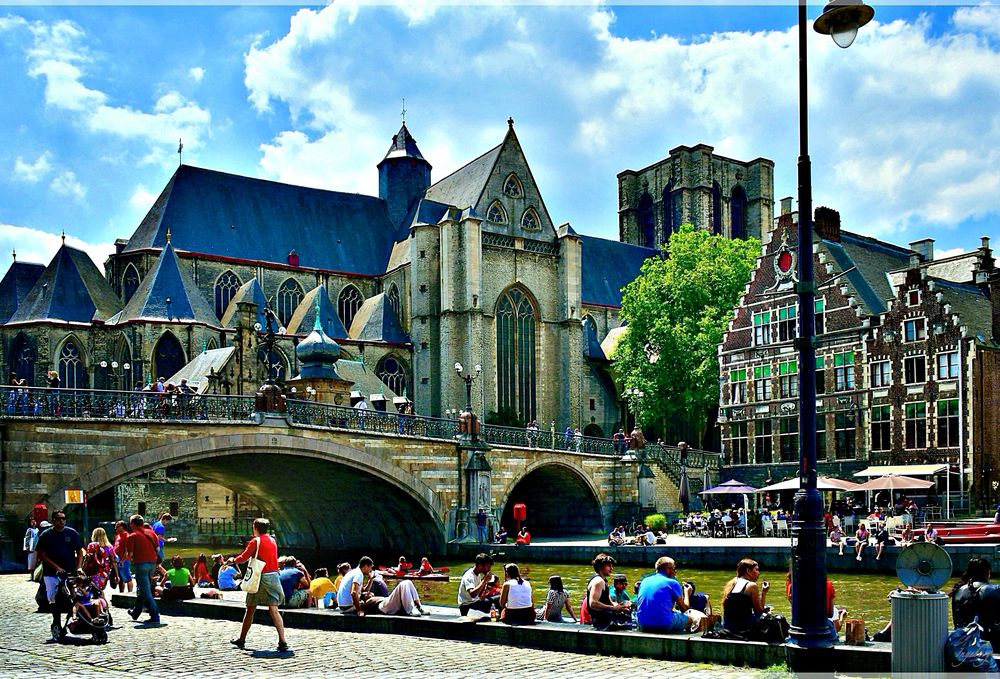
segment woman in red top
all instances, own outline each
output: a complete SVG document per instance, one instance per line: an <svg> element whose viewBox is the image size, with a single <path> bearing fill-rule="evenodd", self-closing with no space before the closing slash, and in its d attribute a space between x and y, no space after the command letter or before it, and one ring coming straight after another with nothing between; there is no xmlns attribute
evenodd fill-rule
<svg viewBox="0 0 1000 679"><path fill-rule="evenodd" d="M199 587L213 587L214 583L207 566L207 554L201 553L198 557L194 565L194 577L195 581Z"/></svg>
<svg viewBox="0 0 1000 679"><path fill-rule="evenodd" d="M248 632L253 620L255 610L258 605L267 606L273 623L277 631L279 641L276 649L280 652L287 651L289 647L285 639L285 631L282 618L278 607L284 603L284 595L279 576L277 558L278 554L276 540L269 533L269 521L264 518L256 518L253 523L254 538L249 542L243 552L234 558L235 563L244 563L254 556L264 562L257 592L246 594L246 609L239 637L229 642L243 650Z"/></svg>

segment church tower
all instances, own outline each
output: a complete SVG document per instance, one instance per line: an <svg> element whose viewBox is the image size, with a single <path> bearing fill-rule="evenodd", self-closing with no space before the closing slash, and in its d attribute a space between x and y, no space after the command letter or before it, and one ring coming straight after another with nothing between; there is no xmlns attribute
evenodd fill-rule
<svg viewBox="0 0 1000 679"><path fill-rule="evenodd" d="M404 122L397 134L393 136L391 145L386 155L377 167L379 172L379 197L386 202L390 220L400 227L409 211L430 185L431 172L432 166L424 159Z"/></svg>

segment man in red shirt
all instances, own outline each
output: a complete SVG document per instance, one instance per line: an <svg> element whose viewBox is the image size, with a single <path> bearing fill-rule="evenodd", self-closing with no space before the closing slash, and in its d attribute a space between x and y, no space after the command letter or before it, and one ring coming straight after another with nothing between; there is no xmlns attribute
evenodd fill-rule
<svg viewBox="0 0 1000 679"><path fill-rule="evenodd" d="M158 625L160 621L159 611L152 590L151 577L157 567L157 552L159 545L159 539L151 528L146 528L144 518L137 514L130 517L130 524L132 531L127 537L127 552L131 554L131 565L137 585L137 597L135 607L128 613L135 622L141 616L144 605L150 614L149 625Z"/></svg>

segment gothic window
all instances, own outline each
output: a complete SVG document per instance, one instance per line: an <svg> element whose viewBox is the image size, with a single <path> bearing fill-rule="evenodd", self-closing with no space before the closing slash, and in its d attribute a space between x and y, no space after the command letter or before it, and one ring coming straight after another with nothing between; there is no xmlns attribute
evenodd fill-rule
<svg viewBox="0 0 1000 679"><path fill-rule="evenodd" d="M232 271L228 270L220 275L216 281L214 289L215 307L216 316L221 320L232 299L242 284L239 278Z"/></svg>
<svg viewBox="0 0 1000 679"><path fill-rule="evenodd" d="M60 386L69 389L85 389L89 387L86 371L81 353L75 340L71 338L64 343L59 355L59 366L58 370L60 381Z"/></svg>
<svg viewBox="0 0 1000 679"><path fill-rule="evenodd" d="M499 408L516 412L521 420L526 422L536 418L535 405L535 349L536 341L535 330L536 322L534 309L529 298L521 289L513 288L501 295L496 306L497 340L497 375Z"/></svg>
<svg viewBox="0 0 1000 679"><path fill-rule="evenodd" d="M400 396L407 396L407 375L400 361L391 354L382 358L376 366L376 374L383 383L396 394Z"/></svg>
<svg viewBox="0 0 1000 679"><path fill-rule="evenodd" d="M133 361L131 349L125 336L121 335L116 342L108 382L109 388L120 390L130 390L142 375L136 376L138 367L133 365Z"/></svg>
<svg viewBox="0 0 1000 679"><path fill-rule="evenodd" d="M717 182L713 182L712 189L712 232L715 234L722 234L722 195L721 188Z"/></svg>
<svg viewBox="0 0 1000 679"><path fill-rule="evenodd" d="M283 383L286 377L287 371L287 361L282 352L277 349L273 349L268 355L261 346L259 349L257 357L259 362L263 365L265 372L267 378L278 382Z"/></svg>
<svg viewBox="0 0 1000 679"><path fill-rule="evenodd" d="M524 230L538 230L540 227L540 221L537 213L534 208L529 208L522 214L521 225Z"/></svg>
<svg viewBox="0 0 1000 679"><path fill-rule="evenodd" d="M293 279L289 278L284 281L279 288L277 294L277 314L281 326L287 327L295 310L301 302L304 296L304 292L301 286Z"/></svg>
<svg viewBox="0 0 1000 679"><path fill-rule="evenodd" d="M10 356L10 368L12 372L16 373L18 379L24 379L27 386L34 386L35 353L27 336L23 333L19 333L12 344Z"/></svg>
<svg viewBox="0 0 1000 679"><path fill-rule="evenodd" d="M402 327L401 303L399 291L395 283L391 283L386 294L386 298L389 305L392 310L394 315Z"/></svg>
<svg viewBox="0 0 1000 679"><path fill-rule="evenodd" d="M737 185L731 192L730 201L730 226L731 238L738 238L742 239L746 237L746 224L748 199L745 191L742 187Z"/></svg>
<svg viewBox="0 0 1000 679"><path fill-rule="evenodd" d="M670 237L677 229L674 207L673 186L671 181L664 189L662 194L663 212L663 235L662 244L666 245Z"/></svg>
<svg viewBox="0 0 1000 679"><path fill-rule="evenodd" d="M218 348L217 342L215 338L211 338L207 341L206 346L206 350L213 350Z"/></svg>
<svg viewBox="0 0 1000 679"><path fill-rule="evenodd" d="M507 224L508 220L506 212L501 204L497 201L493 201L488 208L486 214L486 219L491 222L499 224Z"/></svg>
<svg viewBox="0 0 1000 679"><path fill-rule="evenodd" d="M599 438L604 438L604 433L600 426L595 423L591 423L587 425L583 431L583 435L588 437Z"/></svg>
<svg viewBox="0 0 1000 679"><path fill-rule="evenodd" d="M350 332L351 325L357 312L364 300L363 296L357 288L349 284L343 288L338 299L338 313L345 329Z"/></svg>
<svg viewBox="0 0 1000 679"><path fill-rule="evenodd" d="M157 343L153 353L153 360L152 379L163 377L168 379L180 370L185 364L184 352L178 339L171 332L165 332Z"/></svg>
<svg viewBox="0 0 1000 679"><path fill-rule="evenodd" d="M656 248L655 235L655 225L653 205L653 200L648 192L644 192L639 201L637 212L638 227L640 238L640 245L650 248Z"/></svg>
<svg viewBox="0 0 1000 679"><path fill-rule="evenodd" d="M524 192L521 184L515 173L511 173L505 180L503 188L503 193L512 198L518 198L523 197Z"/></svg>
<svg viewBox="0 0 1000 679"><path fill-rule="evenodd" d="M127 303L135 293L140 284L140 280L138 272L134 265L128 264L122 277L122 300Z"/></svg>

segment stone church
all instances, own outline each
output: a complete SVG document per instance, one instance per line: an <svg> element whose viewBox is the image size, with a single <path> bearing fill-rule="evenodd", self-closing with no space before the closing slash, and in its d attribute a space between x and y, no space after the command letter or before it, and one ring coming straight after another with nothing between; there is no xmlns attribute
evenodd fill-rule
<svg viewBox="0 0 1000 679"><path fill-rule="evenodd" d="M407 395L419 414L439 416L465 405L465 385L454 372L455 362L484 368L473 392L473 409L524 422L537 419L541 428L579 426L587 435L608 436L623 420L609 357L620 334L621 288L636 277L645 258L659 256L670 233L685 221L734 237L765 234L771 223L773 162L761 159L746 163L716 156L708 146L678 147L656 165L619 174L620 242L582 235L550 216L510 119L502 142L444 178L432 182L432 169L404 122L378 165L379 196L306 188L181 164L130 237L117 240L101 272L85 254L64 244L47 266L15 261L0 283L0 359L3 369L41 387L47 369L58 370L63 388L130 389L157 379L186 377L202 392L251 394L268 369L284 380L300 374L295 348L317 321L342 348L341 374L364 394ZM252 328L264 324L263 307L270 306L280 322L281 341L270 356L259 355Z"/></svg>

